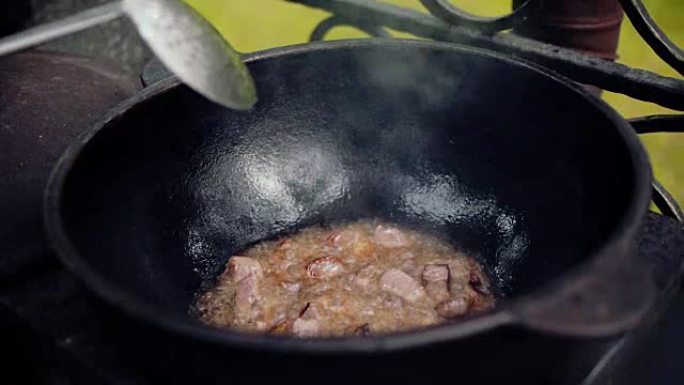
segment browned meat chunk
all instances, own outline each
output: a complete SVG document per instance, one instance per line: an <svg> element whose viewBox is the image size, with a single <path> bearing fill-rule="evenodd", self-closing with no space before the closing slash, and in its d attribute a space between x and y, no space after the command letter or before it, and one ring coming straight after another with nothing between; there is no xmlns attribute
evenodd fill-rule
<svg viewBox="0 0 684 385"><path fill-rule="evenodd" d="M446 264L428 264L423 267L422 278L423 280L429 282L443 282L449 280L449 266Z"/></svg>
<svg viewBox="0 0 684 385"><path fill-rule="evenodd" d="M382 305L386 308L394 310L402 310L404 306L401 298L397 296L393 295L388 294L390 293L384 293L388 295L382 300Z"/></svg>
<svg viewBox="0 0 684 385"><path fill-rule="evenodd" d="M363 293L371 293L376 286L376 281L380 271L375 265L369 264L361 269L354 278L354 283L360 288Z"/></svg>
<svg viewBox="0 0 684 385"><path fill-rule="evenodd" d="M418 263L413 253L409 251L406 251L399 254L395 257L392 258L396 260L396 262L394 262L395 266L413 278L419 280L421 276L422 268Z"/></svg>
<svg viewBox="0 0 684 385"><path fill-rule="evenodd" d="M382 246L388 248L396 248L409 246L410 243L408 237L400 230L396 228L380 225L375 228L374 234L374 238L377 243Z"/></svg>
<svg viewBox="0 0 684 385"><path fill-rule="evenodd" d="M262 278L264 274L260 263L256 260L252 258L241 256L233 256L228 261L226 270L222 276L222 278L227 278L229 282L236 283L242 280L249 275L254 274L256 278Z"/></svg>
<svg viewBox="0 0 684 385"><path fill-rule="evenodd" d="M343 273L344 269L343 265L339 262L337 258L329 256L318 258L311 262L307 267L307 273L310 278L319 279L325 279L334 277Z"/></svg>
<svg viewBox="0 0 684 385"><path fill-rule="evenodd" d="M320 321L315 319L310 319L306 320L301 318L297 318L294 322L292 326L292 331L296 336L303 337L313 337L319 334L320 327Z"/></svg>
<svg viewBox="0 0 684 385"><path fill-rule="evenodd" d="M301 312L300 316L295 320L292 326L293 333L298 336L305 337L311 337L316 336L321 328L321 324L320 315L315 304L307 303Z"/></svg>
<svg viewBox="0 0 684 385"><path fill-rule="evenodd" d="M455 297L457 298L450 299L440 303L436 308L437 313L442 317L447 318L452 318L463 315L468 311L470 306L470 302L467 298L463 297Z"/></svg>
<svg viewBox="0 0 684 385"><path fill-rule="evenodd" d="M485 286L480 277L477 273L471 271L469 275L469 281L468 281L470 285L477 293L482 294L489 294L488 288Z"/></svg>
<svg viewBox="0 0 684 385"><path fill-rule="evenodd" d="M287 292L295 294L301 289L301 283L297 282L284 282L283 281L282 286Z"/></svg>
<svg viewBox="0 0 684 385"><path fill-rule="evenodd" d="M259 292L258 279L256 274L251 274L245 277L237 283L235 293L235 311L239 318L246 319L250 319L255 317L258 312L255 306L259 299Z"/></svg>
<svg viewBox="0 0 684 385"><path fill-rule="evenodd" d="M422 281L428 295L434 300L438 302L446 301L450 297L449 286L449 281L450 273L448 264L428 264L423 268L422 275Z"/></svg>
<svg viewBox="0 0 684 385"><path fill-rule="evenodd" d="M307 303L304 307L300 312L299 317L303 319L320 319L320 312L318 309L319 306L315 304L311 303Z"/></svg>
<svg viewBox="0 0 684 385"><path fill-rule="evenodd" d="M402 271L397 269L391 269L382 275L380 282L381 289L389 293L399 296L409 302L415 302L425 297L425 292L422 286L414 279Z"/></svg>
<svg viewBox="0 0 684 385"><path fill-rule="evenodd" d="M467 260L468 257L456 255L447 259L436 261L436 263L444 264L448 264L449 268L449 292L453 294L470 291L470 286L468 282L470 273L470 265Z"/></svg>

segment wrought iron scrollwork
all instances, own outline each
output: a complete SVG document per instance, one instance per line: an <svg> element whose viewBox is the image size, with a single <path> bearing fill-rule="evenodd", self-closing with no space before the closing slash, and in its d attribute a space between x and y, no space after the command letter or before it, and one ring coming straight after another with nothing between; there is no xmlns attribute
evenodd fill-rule
<svg viewBox="0 0 684 385"><path fill-rule="evenodd" d="M492 35L481 30L467 26L454 26L431 15L389 4L371 0L288 0L328 11L354 24L377 25L408 33L416 36L435 40L468 45L512 54L529 61L543 65L578 82L593 85L606 90L623 94L637 99L654 103L676 110L684 111L684 81L660 75L644 70L632 68L622 64L590 56L568 49L544 43L509 33Z"/></svg>
<svg viewBox="0 0 684 385"><path fill-rule="evenodd" d="M638 134L667 133L684 133L684 115L659 115L655 116L646 116L629 120L629 122ZM675 199L657 180L652 181L653 193L652 200L661 213L684 223L684 212Z"/></svg>
<svg viewBox="0 0 684 385"><path fill-rule="evenodd" d="M646 41L656 54L675 70L684 76L684 51L680 48L670 39L667 36L652 18L647 9L641 0L620 0L623 9L630 20L643 39Z"/></svg>
<svg viewBox="0 0 684 385"><path fill-rule="evenodd" d="M475 28L484 32L498 32L503 30L510 29L516 24L524 21L530 8L530 3L537 0L527 0L507 15L499 17L482 17L471 14L453 5L447 0L420 0L423 5L432 15L453 25L460 25Z"/></svg>
<svg viewBox="0 0 684 385"><path fill-rule="evenodd" d="M660 210L661 214L665 215L684 223L684 213L673 196L657 181L655 179L652 183L653 191L652 199L657 208Z"/></svg>
<svg viewBox="0 0 684 385"><path fill-rule="evenodd" d="M684 52L672 41L665 34L651 17L641 0L619 0L626 14L638 32L658 56L678 72L684 75ZM637 133L643 134L663 132L673 132L684 133L684 115L662 115L660 116L651 116L634 119L630 121ZM662 214L673 218L684 223L684 212L678 204L676 200L658 181L653 180L653 202Z"/></svg>
<svg viewBox="0 0 684 385"><path fill-rule="evenodd" d="M539 0L528 0L508 15L497 18L484 18L467 13L444 0L420 0L431 15L372 0L288 0L331 12L334 16L321 23L311 36L312 40L320 40L334 26L343 24L354 26L373 36L388 37L385 27L430 39L474 46L511 54L545 66L578 82L587 84L680 111L684 111L684 81L587 55L568 49L510 34L497 33L528 20L534 6L539 5ZM619 0L626 14L641 36L662 59L679 73L684 75L684 51L671 41L650 16L641 0ZM630 121L637 133L644 134L659 132L684 132L684 115L663 115L634 119ZM659 182L653 180L653 201L663 214L684 222L684 213L675 200Z"/></svg>
<svg viewBox="0 0 684 385"><path fill-rule="evenodd" d="M354 21L338 16L332 16L326 19L325 19L317 25L311 34L309 40L312 41L321 41L329 31L335 27L343 25L354 27L364 32L373 37L386 38L391 38L391 35L385 29L378 25L361 21Z"/></svg>
<svg viewBox="0 0 684 385"><path fill-rule="evenodd" d="M630 119L630 123L636 132L640 134L661 133L684 133L684 115L654 115L652 116L648 116Z"/></svg>

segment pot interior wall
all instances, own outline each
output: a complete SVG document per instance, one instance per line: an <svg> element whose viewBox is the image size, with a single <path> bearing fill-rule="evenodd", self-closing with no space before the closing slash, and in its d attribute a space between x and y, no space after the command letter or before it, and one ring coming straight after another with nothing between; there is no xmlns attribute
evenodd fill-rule
<svg viewBox="0 0 684 385"><path fill-rule="evenodd" d="M172 87L140 102L102 128L82 150L65 182L61 207L66 233L85 262L109 281L161 309L184 318L195 291L219 272L228 257L251 243L311 224L330 223L368 217L379 217L436 232L484 262L502 295L511 297L536 289L586 259L618 225L632 198L636 178L632 158L611 120L584 96L529 68L469 51L424 45L395 43L315 50L257 60L249 64L258 86L260 101L254 110L246 113L227 110L209 102L183 86Z"/></svg>

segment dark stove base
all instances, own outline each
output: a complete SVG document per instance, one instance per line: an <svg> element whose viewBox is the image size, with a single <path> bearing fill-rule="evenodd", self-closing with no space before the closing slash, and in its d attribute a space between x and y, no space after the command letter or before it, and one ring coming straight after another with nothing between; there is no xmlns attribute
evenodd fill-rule
<svg viewBox="0 0 684 385"><path fill-rule="evenodd" d="M216 354L123 317L88 293L77 280L54 260L0 283L0 334L5 357L12 357L9 367L13 370L0 372L0 376L12 377L1 383L87 384L110 383L144 384L194 382L201 380L211 384L216 379L229 380L224 371L228 368L259 371L257 363L247 353L237 352ZM654 309L652 323L634 333L614 339L593 342L561 341L544 337L538 346L540 350L563 357L558 363L539 367L539 373L530 377L540 383L610 383L611 379L617 384L642 383L674 384L684 376L684 370L675 364L671 368L680 372L664 373L656 366L644 369L644 362L667 365L669 356L681 357L684 341L679 325L684 324L681 297L670 310L669 317L656 328L651 328L661 316L661 309ZM681 225L664 217L651 214L637 243L640 254L647 258L665 258L671 261L671 268L680 269L684 255L684 232ZM281 357L280 366L294 377L311 375L310 368L322 362L301 359L290 362L288 357ZM434 362L448 362L449 349L440 350L438 357L426 355L419 359ZM358 357L339 362L359 368L365 359ZM640 373L634 374L629 364L635 356L640 360ZM666 339L647 339L652 330L667 335ZM260 374L260 378L277 377L281 374L273 372ZM321 382L333 383L337 375L330 378L321 378ZM350 368L335 368L330 369L342 374ZM420 364L414 356L408 365ZM658 375L656 383L649 376ZM375 375L382 379L382 374L376 371ZM672 346L679 351L670 353ZM523 351L520 355L535 354Z"/></svg>

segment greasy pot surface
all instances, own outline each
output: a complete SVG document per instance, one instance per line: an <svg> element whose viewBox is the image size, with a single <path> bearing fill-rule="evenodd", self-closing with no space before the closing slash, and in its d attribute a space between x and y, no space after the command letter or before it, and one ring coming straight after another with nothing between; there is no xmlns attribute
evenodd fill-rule
<svg viewBox="0 0 684 385"><path fill-rule="evenodd" d="M218 341L260 343L270 341L280 346L315 346L306 342L214 332L198 325L188 314L188 307L199 287L220 272L227 258L251 243L311 224L378 217L435 232L479 258L491 274L499 292L512 302L524 295L544 296L543 288L611 245L630 235L646 208L649 175L643 152L624 124L608 107L534 68L479 51L418 42L360 42L322 45L254 56L249 65L258 87L260 101L250 113L230 111L213 104L174 81L156 85L122 107L69 150L56 169L47 196L47 226L62 258L88 281L94 289L118 305L167 326ZM507 318L502 310L449 328L465 334L499 323ZM428 332L410 333L400 345L430 342L446 335ZM366 349L392 346L392 337L353 342Z"/></svg>

